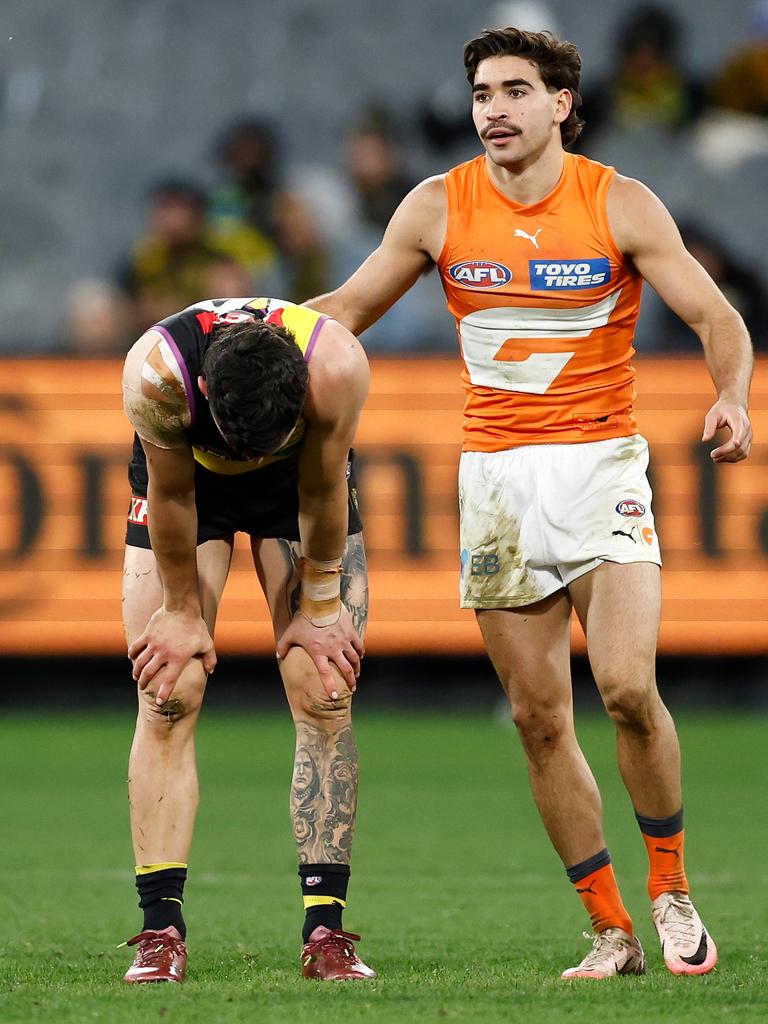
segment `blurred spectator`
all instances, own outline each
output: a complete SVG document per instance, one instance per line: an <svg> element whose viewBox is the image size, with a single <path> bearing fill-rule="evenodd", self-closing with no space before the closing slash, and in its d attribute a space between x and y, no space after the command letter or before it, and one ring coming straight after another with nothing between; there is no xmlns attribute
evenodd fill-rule
<svg viewBox="0 0 768 1024"><path fill-rule="evenodd" d="M586 125L578 146L583 150L585 138L588 145L599 130L609 130L628 134L648 126L677 131L691 124L706 107L706 93L704 87L688 75L679 60L681 25L677 18L664 7L650 4L632 9L619 23L616 39L616 62L610 77L584 90L582 112Z"/></svg>
<svg viewBox="0 0 768 1024"><path fill-rule="evenodd" d="M748 30L749 40L732 55L714 81L711 90L713 100L719 107L768 118L768 0L758 0L751 9Z"/></svg>
<svg viewBox="0 0 768 1024"><path fill-rule="evenodd" d="M384 111L371 107L363 116L347 137L344 148L346 171L355 193L360 218L365 224L379 229L382 233L402 199L417 183L404 169L402 156L395 138L391 119Z"/></svg>
<svg viewBox="0 0 768 1024"><path fill-rule="evenodd" d="M212 262L207 271L205 297L222 297L249 296L259 291L246 267L227 256Z"/></svg>
<svg viewBox="0 0 768 1024"><path fill-rule="evenodd" d="M298 190L288 188L280 172L278 140L273 130L264 120L248 119L237 122L223 133L217 147L217 155L224 170L224 180L213 189L211 197L211 218L217 242L237 262L249 270L259 293L274 294L299 302L330 287L330 255L313 206Z"/></svg>
<svg viewBox="0 0 768 1024"><path fill-rule="evenodd" d="M272 213L278 256L278 277L280 281L277 290L282 298L301 303L311 296L326 292L332 285L330 251L321 234L313 211L308 203L296 193L285 191L274 198Z"/></svg>
<svg viewBox="0 0 768 1024"><path fill-rule="evenodd" d="M224 179L212 190L210 202L210 219L218 239L235 260L247 267L257 277L269 271L275 260L273 206L281 186L279 175L277 140L271 127L263 120L249 119L237 122L223 133L216 146L216 155L224 173Z"/></svg>
<svg viewBox="0 0 768 1024"><path fill-rule="evenodd" d="M755 351L768 352L768 293L763 282L746 263L734 256L714 234L697 224L680 222L679 227L686 247L707 271L727 298L742 316L751 335ZM675 351L700 351L700 342L697 335L664 304L660 317L659 328L660 349Z"/></svg>
<svg viewBox="0 0 768 1024"><path fill-rule="evenodd" d="M123 293L108 282L95 279L78 281L70 291L67 300L67 350L75 356L109 356L125 354L135 339L129 306Z"/></svg>
<svg viewBox="0 0 768 1024"><path fill-rule="evenodd" d="M150 191L146 230L135 246L132 254L120 274L120 282L131 302L135 333L139 333L170 314L210 295L212 276L232 266L232 257L214 238L209 227L206 196L198 187L184 180L169 180L153 187Z"/></svg>

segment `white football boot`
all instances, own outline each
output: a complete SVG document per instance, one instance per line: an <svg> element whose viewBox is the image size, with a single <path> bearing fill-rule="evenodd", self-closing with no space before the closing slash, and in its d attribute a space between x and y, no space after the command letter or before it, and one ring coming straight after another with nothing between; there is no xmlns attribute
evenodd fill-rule
<svg viewBox="0 0 768 1024"><path fill-rule="evenodd" d="M676 975L686 974L697 975L709 973L717 963L718 956L715 944L707 932L689 897L681 892L664 892L652 904L652 919L660 940L665 963L670 972Z"/></svg>
<svg viewBox="0 0 768 1024"><path fill-rule="evenodd" d="M585 938L592 938L592 950L577 966L566 970L561 975L561 979L590 979L601 980L618 975L645 974L645 960L643 950L638 938L617 927L611 927L595 935L585 933Z"/></svg>

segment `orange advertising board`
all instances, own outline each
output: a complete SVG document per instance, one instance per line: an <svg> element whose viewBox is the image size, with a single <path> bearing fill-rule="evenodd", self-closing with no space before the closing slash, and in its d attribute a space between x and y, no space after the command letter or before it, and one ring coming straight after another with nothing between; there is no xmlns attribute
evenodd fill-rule
<svg viewBox="0 0 768 1024"><path fill-rule="evenodd" d="M5 360L0 393L0 654L110 654L124 651L120 612L122 548L128 499L125 470L132 433L120 407L119 362ZM757 442L749 462L715 467L700 442L703 416L713 399L713 389L702 360L638 360L638 419L651 446L654 507L665 563L661 650L670 653L754 653L768 650L768 360L757 364L753 391L753 420ZM460 446L462 396L456 359L373 360L371 392L358 434L359 486L369 560L371 600L367 650L374 653L479 653L482 648L473 613L458 608L458 525L455 478ZM272 650L271 630L246 543L239 539L219 619L216 643L220 653L263 654ZM626 594L626 616L633 616L632 594ZM577 648L584 644L578 627L573 627Z"/></svg>

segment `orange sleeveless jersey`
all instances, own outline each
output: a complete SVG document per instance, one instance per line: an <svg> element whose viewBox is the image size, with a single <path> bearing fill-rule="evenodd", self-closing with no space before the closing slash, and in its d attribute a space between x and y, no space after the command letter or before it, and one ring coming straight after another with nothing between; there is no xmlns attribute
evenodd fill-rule
<svg viewBox="0 0 768 1024"><path fill-rule="evenodd" d="M554 190L539 202L525 206L506 198L490 181L484 155L452 169L446 176L448 215L446 238L438 263L449 310L455 316L464 366L464 450L495 451L526 444L583 442L629 435L638 432L631 406L635 397L632 341L640 304L642 280L613 242L607 220L605 195L616 170L566 152L562 176Z"/></svg>

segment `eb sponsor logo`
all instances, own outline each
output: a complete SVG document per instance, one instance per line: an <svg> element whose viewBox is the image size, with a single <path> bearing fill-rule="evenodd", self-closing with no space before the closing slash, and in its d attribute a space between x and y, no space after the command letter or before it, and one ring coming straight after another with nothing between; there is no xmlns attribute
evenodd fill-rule
<svg viewBox="0 0 768 1024"><path fill-rule="evenodd" d="M642 503L634 499L622 499L616 506L615 510L621 515L625 517L640 517L646 514L646 508Z"/></svg>
<svg viewBox="0 0 768 1024"><path fill-rule="evenodd" d="M548 291L553 290L577 290L593 288L611 281L611 270L608 258L598 258L578 261L553 261L529 260L530 285L532 290Z"/></svg>
<svg viewBox="0 0 768 1024"><path fill-rule="evenodd" d="M464 577L468 568L470 576L490 576L497 575L500 570L499 557L494 553L484 553L472 554L466 549L461 550L461 575Z"/></svg>
<svg viewBox="0 0 768 1024"><path fill-rule="evenodd" d="M472 554L470 561L470 574L473 576L490 576L499 574L500 567L498 556L494 553L488 553L484 554Z"/></svg>
<svg viewBox="0 0 768 1024"><path fill-rule="evenodd" d="M495 262L494 261L465 261L454 265L449 268L449 274L454 281L463 286L478 289L491 289L501 287L512 279L512 272L504 265Z"/></svg>

